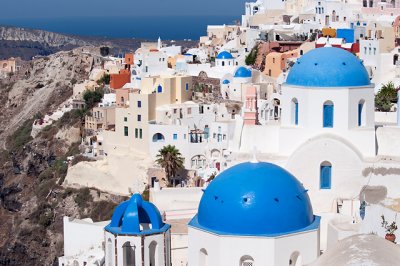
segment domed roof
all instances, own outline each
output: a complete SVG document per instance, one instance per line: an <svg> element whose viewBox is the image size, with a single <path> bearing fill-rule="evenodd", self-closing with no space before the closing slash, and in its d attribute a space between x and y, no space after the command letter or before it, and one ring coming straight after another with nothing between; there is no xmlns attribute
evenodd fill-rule
<svg viewBox="0 0 400 266"><path fill-rule="evenodd" d="M114 234L137 235L145 235L154 234L167 231L170 227L170 225L163 223L161 216L159 211L155 205L142 199L141 195L135 194L127 201L123 202L116 207L112 216L110 224L105 227L105 230ZM141 224L151 224L150 228L148 229L141 228Z"/></svg>
<svg viewBox="0 0 400 266"><path fill-rule="evenodd" d="M314 49L300 57L290 70L286 82L289 85L309 87L341 87L364 86L370 85L370 80L366 69L361 61L351 53L343 49L332 47L323 47Z"/></svg>
<svg viewBox="0 0 400 266"><path fill-rule="evenodd" d="M277 165L263 162L258 163L242 163L225 170L212 181L204 192L199 205L198 213L192 220L189 225L203 230L225 235L265 235L272 236L281 235L293 232L310 230L319 226L319 217L314 216L309 197L301 183L291 174Z"/></svg>
<svg viewBox="0 0 400 266"><path fill-rule="evenodd" d="M220 52L217 56L217 59L234 59L231 53L230 53L226 51L224 51Z"/></svg>
<svg viewBox="0 0 400 266"><path fill-rule="evenodd" d="M230 81L226 79L224 80L223 80L222 84L230 84Z"/></svg>
<svg viewBox="0 0 400 266"><path fill-rule="evenodd" d="M242 66L238 68L235 73L234 77L237 78L248 78L252 76L252 74L251 70L245 67Z"/></svg>

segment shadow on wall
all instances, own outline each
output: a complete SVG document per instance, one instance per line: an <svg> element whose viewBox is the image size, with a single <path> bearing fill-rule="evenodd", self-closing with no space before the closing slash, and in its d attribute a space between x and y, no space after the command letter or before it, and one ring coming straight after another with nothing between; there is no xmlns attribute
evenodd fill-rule
<svg viewBox="0 0 400 266"><path fill-rule="evenodd" d="M365 177L369 176L370 174L386 176L387 175L400 175L400 168L390 168L380 167L376 168L368 167L362 171L362 175Z"/></svg>

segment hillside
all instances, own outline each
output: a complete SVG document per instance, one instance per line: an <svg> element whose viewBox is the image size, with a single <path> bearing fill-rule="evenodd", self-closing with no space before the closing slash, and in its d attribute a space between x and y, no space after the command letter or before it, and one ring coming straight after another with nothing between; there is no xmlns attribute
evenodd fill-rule
<svg viewBox="0 0 400 266"><path fill-rule="evenodd" d="M61 52L45 57L38 58L29 62L18 72L6 79L0 80L0 150L0 265L57 265L57 257L63 254L63 219L65 215L78 218L91 217L96 221L110 218L114 206L123 199L95 189L66 189L59 185L63 182L67 172L66 157L80 153L79 146L82 134L81 129L84 112L77 110L66 113L59 121L48 127L34 139L30 136L33 119L55 111L59 105L71 96L73 84L87 78L94 63L90 54L81 54L81 48L68 52Z"/></svg>

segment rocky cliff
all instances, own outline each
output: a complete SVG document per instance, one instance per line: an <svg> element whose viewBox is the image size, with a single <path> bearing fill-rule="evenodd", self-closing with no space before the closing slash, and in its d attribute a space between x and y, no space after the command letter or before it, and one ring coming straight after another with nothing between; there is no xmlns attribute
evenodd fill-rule
<svg viewBox="0 0 400 266"><path fill-rule="evenodd" d="M77 110L66 113L61 119L46 128L33 140L30 134L33 120L57 109L59 105L72 95L73 83L80 82L87 78L94 62L90 54L83 54L80 49L67 52L60 52L47 57L42 57L26 63L19 72L0 81L0 141L0 265L58 265L57 257L63 255L63 215L79 218L88 216L97 221L110 218L112 210L122 198L90 188L75 189L60 187L68 170L66 157L80 154L79 145L82 133L81 129L85 111ZM84 158L76 157L75 163Z"/></svg>

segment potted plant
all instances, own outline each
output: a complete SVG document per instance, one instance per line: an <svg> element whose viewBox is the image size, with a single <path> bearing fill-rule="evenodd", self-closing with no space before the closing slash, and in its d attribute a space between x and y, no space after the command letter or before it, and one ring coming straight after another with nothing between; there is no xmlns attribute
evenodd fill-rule
<svg viewBox="0 0 400 266"><path fill-rule="evenodd" d="M381 224L383 228L384 228L386 232L385 239L390 241L394 243L396 239L395 232L398 228L395 221L393 221L390 225L388 221L386 221L384 215L382 215L381 218L382 218L382 222Z"/></svg>

